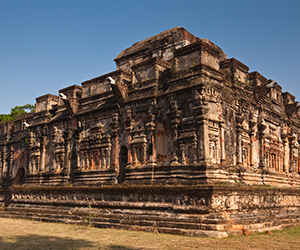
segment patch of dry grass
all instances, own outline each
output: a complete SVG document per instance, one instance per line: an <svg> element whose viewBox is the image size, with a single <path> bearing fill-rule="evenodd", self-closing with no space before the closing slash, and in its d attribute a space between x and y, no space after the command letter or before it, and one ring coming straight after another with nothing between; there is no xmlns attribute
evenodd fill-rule
<svg viewBox="0 0 300 250"><path fill-rule="evenodd" d="M71 225L66 224L46 223L34 221L4 218L0 218L0 249L95 249L111 249L109 250L120 249L124 250L135 249L232 249L300 249L300 227L291 228L281 231L274 231L272 235L266 234L267 233L248 236L238 236L219 239L209 238L189 237L173 235L149 233L145 232L129 231L109 229L102 229Z"/></svg>

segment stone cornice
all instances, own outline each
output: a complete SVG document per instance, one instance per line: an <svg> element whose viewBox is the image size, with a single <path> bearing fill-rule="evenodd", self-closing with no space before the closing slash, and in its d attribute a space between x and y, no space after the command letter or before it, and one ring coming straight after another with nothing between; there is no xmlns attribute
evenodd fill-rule
<svg viewBox="0 0 300 250"><path fill-rule="evenodd" d="M178 49L174 51L175 57L178 57L190 54L197 51L205 51L212 55L216 57L218 57L224 52L216 46L214 46L208 43L201 39L201 40L186 46Z"/></svg>
<svg viewBox="0 0 300 250"><path fill-rule="evenodd" d="M129 81L131 80L131 73L128 72L124 70L120 69L109 73L92 79L87 81L85 81L81 83L83 87L87 85L92 84L99 82L106 81L106 78L110 76L111 77L118 77L123 78Z"/></svg>
<svg viewBox="0 0 300 250"><path fill-rule="evenodd" d="M220 62L220 69L233 68L235 68L245 73L248 73L249 69L249 67L247 67L247 66L236 59L234 58L230 58L232 59L228 59Z"/></svg>
<svg viewBox="0 0 300 250"><path fill-rule="evenodd" d="M50 94L47 94L36 98L36 102L39 102L37 103L47 100L58 101L58 96Z"/></svg>
<svg viewBox="0 0 300 250"><path fill-rule="evenodd" d="M266 78L258 72L256 71L249 73L249 80L258 80L262 82L263 84L267 84L268 83L268 79Z"/></svg>
<svg viewBox="0 0 300 250"><path fill-rule="evenodd" d="M142 67L147 67L155 65L159 65L166 68L171 68L172 66L173 65L168 62L160 58L156 57L155 57L137 64L133 65L132 68L134 70L135 70Z"/></svg>

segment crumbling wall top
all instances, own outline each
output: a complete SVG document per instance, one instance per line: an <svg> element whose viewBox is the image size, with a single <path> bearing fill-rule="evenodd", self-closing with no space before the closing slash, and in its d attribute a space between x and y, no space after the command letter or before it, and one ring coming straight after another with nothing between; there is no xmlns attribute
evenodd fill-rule
<svg viewBox="0 0 300 250"><path fill-rule="evenodd" d="M194 43L201 42L203 46L205 45L212 51L213 51L224 60L228 58L226 55L220 48L210 41L206 39L201 39L193 35L183 28L179 27L175 27L175 28L162 32L157 35L151 37L142 41L135 43L130 47L124 50L114 59L116 63L118 69L122 69L131 73L132 69L132 65L139 64L152 58L158 57L166 61L170 61L174 60L174 52L189 45Z"/></svg>

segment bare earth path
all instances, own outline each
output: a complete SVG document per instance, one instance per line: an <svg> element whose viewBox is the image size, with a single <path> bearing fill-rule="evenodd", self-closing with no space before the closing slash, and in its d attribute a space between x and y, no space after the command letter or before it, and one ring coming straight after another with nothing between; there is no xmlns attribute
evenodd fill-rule
<svg viewBox="0 0 300 250"><path fill-rule="evenodd" d="M245 236L238 236L221 239L203 238L187 237L181 236L140 232L109 229L102 229L71 225L51 223L46 223L34 221L4 218L0 218L0 249L78 249L121 249L125 250L134 249L227 249L289 249L300 249L300 226L282 231L274 231L272 235L266 233L257 235Z"/></svg>

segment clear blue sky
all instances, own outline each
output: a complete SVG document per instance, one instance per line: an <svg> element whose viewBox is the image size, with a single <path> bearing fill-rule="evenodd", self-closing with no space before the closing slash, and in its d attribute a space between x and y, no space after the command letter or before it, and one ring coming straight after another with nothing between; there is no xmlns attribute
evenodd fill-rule
<svg viewBox="0 0 300 250"><path fill-rule="evenodd" d="M84 81L115 70L114 58L124 49L139 41L171 28L178 26L183 27L193 34L201 38L207 38L223 49L226 54L239 60L250 68L250 72L257 71L267 78L276 79L285 91L290 91L299 101L300 95L300 0L272 0L248 1L218 0L203 1L179 0L168 1L162 0L140 1L62 0L0 0L0 113L9 113L12 106L36 103L34 98L48 93L57 94L58 90L74 84L79 84Z"/></svg>

